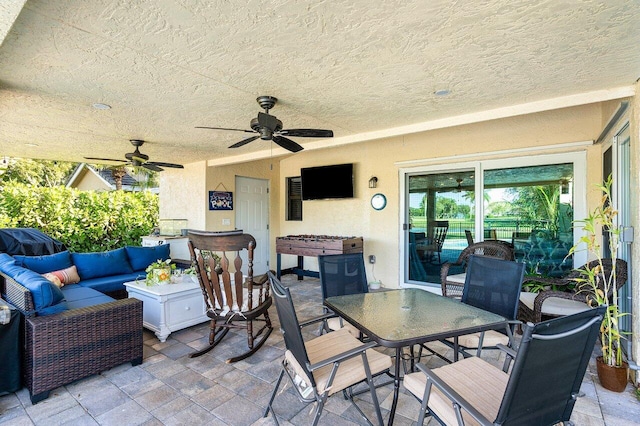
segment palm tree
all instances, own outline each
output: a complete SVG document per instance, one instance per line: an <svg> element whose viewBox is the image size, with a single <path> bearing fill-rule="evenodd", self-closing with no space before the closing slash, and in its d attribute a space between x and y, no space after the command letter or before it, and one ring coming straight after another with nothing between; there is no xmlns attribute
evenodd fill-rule
<svg viewBox="0 0 640 426"><path fill-rule="evenodd" d="M112 177L113 177L115 184L116 190L122 190L122 180L126 173L124 166L117 166L119 167L115 167L111 168Z"/></svg>

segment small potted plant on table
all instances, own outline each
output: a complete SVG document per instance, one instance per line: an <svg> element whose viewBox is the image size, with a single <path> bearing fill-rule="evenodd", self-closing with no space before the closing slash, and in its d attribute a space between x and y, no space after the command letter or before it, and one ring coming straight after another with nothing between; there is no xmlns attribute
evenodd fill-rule
<svg viewBox="0 0 640 426"><path fill-rule="evenodd" d="M172 271L176 268L175 264L171 263L171 259L163 260L159 259L151 264L146 268L146 284L149 286L163 284L169 284L171 280Z"/></svg>

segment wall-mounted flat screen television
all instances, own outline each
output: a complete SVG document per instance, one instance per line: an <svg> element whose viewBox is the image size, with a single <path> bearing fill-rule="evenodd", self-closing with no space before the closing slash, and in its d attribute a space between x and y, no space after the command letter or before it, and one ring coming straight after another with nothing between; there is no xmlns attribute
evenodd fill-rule
<svg viewBox="0 0 640 426"><path fill-rule="evenodd" d="M353 163L343 164L317 167L301 168L302 200L350 198L354 197L353 173Z"/></svg>

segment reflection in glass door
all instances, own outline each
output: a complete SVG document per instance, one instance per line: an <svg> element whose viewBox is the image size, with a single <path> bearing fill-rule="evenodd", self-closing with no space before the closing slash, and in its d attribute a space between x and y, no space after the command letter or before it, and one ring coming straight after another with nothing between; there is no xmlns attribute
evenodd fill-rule
<svg viewBox="0 0 640 426"><path fill-rule="evenodd" d="M409 237L409 280L414 281L436 283L440 282L440 271L442 263L455 261L463 248L468 245L466 233L473 237L475 214L475 183L473 170L441 173L412 175L408 177Z"/></svg>
<svg viewBox="0 0 640 426"><path fill-rule="evenodd" d="M462 170L425 172L406 175L408 229L405 262L408 281L414 283L440 283L440 271L443 262L455 262L463 249L473 242L488 240L499 240L510 246L514 251L516 260L527 263L527 273L551 276L563 275L573 268L573 256L567 256L574 241L573 227L574 213L574 164L564 163L506 168L486 168L479 183L476 178L483 166L480 162L475 167ZM449 274L464 273L464 266L451 266ZM476 197L476 188L482 184L482 197ZM483 214L482 220L476 220L476 214Z"/></svg>
<svg viewBox="0 0 640 426"><path fill-rule="evenodd" d="M574 178L573 165L569 163L547 165L487 170L484 175L484 240L490 239L502 241L514 248L515 260L527 263L526 273L554 277L566 275L573 267L573 257L568 255L573 243L573 184Z"/></svg>

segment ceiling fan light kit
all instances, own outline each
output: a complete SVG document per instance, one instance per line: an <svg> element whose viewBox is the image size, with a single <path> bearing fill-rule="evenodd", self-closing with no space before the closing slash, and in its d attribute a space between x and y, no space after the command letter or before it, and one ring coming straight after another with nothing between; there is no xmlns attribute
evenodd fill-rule
<svg viewBox="0 0 640 426"><path fill-rule="evenodd" d="M295 153L304 150L302 146L284 136L295 137L301 137L322 138L333 137L333 131L321 129L283 129L283 122L273 115L269 114L269 110L273 108L277 102L277 98L270 96L259 96L256 100L265 113L259 112L257 117L250 121L250 128L253 130L238 129L219 127L197 126L196 128L219 130L236 131L251 133L257 133L257 135L244 139L229 146L229 148L237 148L245 145L257 139L266 140L271 140L283 148Z"/></svg>

